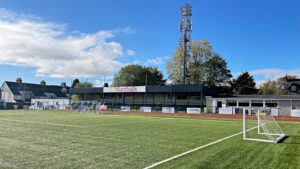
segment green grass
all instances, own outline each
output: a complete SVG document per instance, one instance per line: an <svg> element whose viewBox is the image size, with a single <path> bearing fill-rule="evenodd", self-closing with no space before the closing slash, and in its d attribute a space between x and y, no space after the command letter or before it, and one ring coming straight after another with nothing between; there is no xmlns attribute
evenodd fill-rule
<svg viewBox="0 0 300 169"><path fill-rule="evenodd" d="M242 120L224 120L177 117L144 116L140 115L99 115L88 113L78 113L43 111L0 111L0 168L142 168L170 157L242 131ZM289 137L284 142L279 144L248 141L243 141L241 134L237 136L158 166L157 168L300 168L300 123L293 123L281 122L281 127Z"/></svg>

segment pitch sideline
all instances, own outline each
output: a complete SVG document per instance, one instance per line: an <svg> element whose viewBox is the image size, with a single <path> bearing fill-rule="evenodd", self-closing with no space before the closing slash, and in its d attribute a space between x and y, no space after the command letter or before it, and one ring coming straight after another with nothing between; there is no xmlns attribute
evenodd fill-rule
<svg viewBox="0 0 300 169"><path fill-rule="evenodd" d="M212 145L223 141L228 139L234 137L243 133L243 131L238 133L237 133L215 141L199 147L193 149L182 153L169 158L153 164L142 169L149 169L155 167L159 165L167 162L180 157L185 155L196 151ZM247 130L248 131L252 130L256 128L257 128L257 126Z"/></svg>

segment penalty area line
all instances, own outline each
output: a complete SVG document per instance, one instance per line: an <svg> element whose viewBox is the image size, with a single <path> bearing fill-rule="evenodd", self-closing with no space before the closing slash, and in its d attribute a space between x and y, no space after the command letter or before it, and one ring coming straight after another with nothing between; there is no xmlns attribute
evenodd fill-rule
<svg viewBox="0 0 300 169"><path fill-rule="evenodd" d="M237 133L215 141L199 147L193 149L182 153L169 158L153 164L144 168L145 169L149 169L155 167L159 165L175 159L185 155L196 151L212 145L223 141L228 139L234 137L243 133L243 131L238 133ZM258 127L253 127L253 128L246 130L249 131L254 129Z"/></svg>

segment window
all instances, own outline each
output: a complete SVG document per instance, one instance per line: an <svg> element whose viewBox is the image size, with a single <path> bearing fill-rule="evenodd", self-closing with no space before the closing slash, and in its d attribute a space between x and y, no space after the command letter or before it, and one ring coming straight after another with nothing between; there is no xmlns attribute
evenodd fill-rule
<svg viewBox="0 0 300 169"><path fill-rule="evenodd" d="M113 99L114 96L111 94L105 95L107 97L105 98L112 99Z"/></svg>
<svg viewBox="0 0 300 169"><path fill-rule="evenodd" d="M126 97L133 97L133 94L125 94Z"/></svg>
<svg viewBox="0 0 300 169"><path fill-rule="evenodd" d="M226 100L226 102L227 104L225 105L230 106L237 106L237 101L235 100Z"/></svg>
<svg viewBox="0 0 300 169"><path fill-rule="evenodd" d="M177 98L177 100L187 100L187 96L185 95L178 95Z"/></svg>
<svg viewBox="0 0 300 169"><path fill-rule="evenodd" d="M201 97L199 96L190 96L190 100L201 100Z"/></svg>
<svg viewBox="0 0 300 169"><path fill-rule="evenodd" d="M297 90L297 88L294 84L292 87L291 85L291 90L292 92L296 92Z"/></svg>
<svg viewBox="0 0 300 169"><path fill-rule="evenodd" d="M249 107L249 100L240 100L239 102L239 106L242 107Z"/></svg>
<svg viewBox="0 0 300 169"><path fill-rule="evenodd" d="M122 99L122 94L118 94L118 98L121 99Z"/></svg>
<svg viewBox="0 0 300 169"><path fill-rule="evenodd" d="M251 100L251 106L254 107L263 107L263 100Z"/></svg>
<svg viewBox="0 0 300 169"><path fill-rule="evenodd" d="M278 100L267 100L265 101L266 107L277 107L278 105Z"/></svg>

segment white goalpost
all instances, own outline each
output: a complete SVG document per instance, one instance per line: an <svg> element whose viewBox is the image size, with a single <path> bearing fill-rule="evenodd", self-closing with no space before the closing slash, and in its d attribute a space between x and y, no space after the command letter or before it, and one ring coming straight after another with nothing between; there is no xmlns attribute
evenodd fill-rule
<svg viewBox="0 0 300 169"><path fill-rule="evenodd" d="M272 109L270 108L243 108L243 138L244 140L248 140L266 142L270 142L277 143L285 137L285 135L281 128L272 115Z"/></svg>

